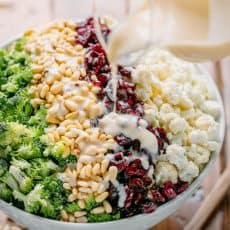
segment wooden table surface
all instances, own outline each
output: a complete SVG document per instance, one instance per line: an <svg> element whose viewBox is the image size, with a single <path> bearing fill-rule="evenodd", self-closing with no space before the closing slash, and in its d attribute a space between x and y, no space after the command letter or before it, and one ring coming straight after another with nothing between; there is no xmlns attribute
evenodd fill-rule
<svg viewBox="0 0 230 230"><path fill-rule="evenodd" d="M53 20L84 17L91 14L92 10L92 0L5 0L0 0L0 43L18 34L28 28L42 25ZM152 229L157 230L180 230L191 218L202 203L202 201L212 188L218 179L227 162L227 154L230 154L230 70L230 58L226 58L220 62L212 63L205 63L204 65L213 77L217 84L221 92L224 101L227 123L226 136L222 151L218 159L207 177L206 177L200 190L178 210L168 218ZM202 229L217 230L230 230L230 190L222 202ZM99 12L121 18L123 17L135 7L135 5L142 0L106 0L96 0ZM0 211L0 230L15 230L19 229L16 224L12 222Z"/></svg>

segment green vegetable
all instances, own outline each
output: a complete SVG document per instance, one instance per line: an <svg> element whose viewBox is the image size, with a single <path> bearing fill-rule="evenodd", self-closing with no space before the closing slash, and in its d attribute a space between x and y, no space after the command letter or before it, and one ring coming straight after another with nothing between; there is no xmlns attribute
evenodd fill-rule
<svg viewBox="0 0 230 230"><path fill-rule="evenodd" d="M13 190L18 190L19 188L18 184L14 177L8 172L7 172L2 176L0 177L0 181L4 183L10 188Z"/></svg>
<svg viewBox="0 0 230 230"><path fill-rule="evenodd" d="M67 195L66 191L63 187L61 181L54 177L48 177L41 183L36 185L35 187L29 194L25 195L20 192L16 190L13 191L13 194L14 198L18 200L23 202L25 210L28 212L44 216L49 218L58 219L60 214L60 211L67 201Z"/></svg>
<svg viewBox="0 0 230 230"><path fill-rule="evenodd" d="M3 160L5 159L0 159L0 176L4 175L5 173L8 169L8 165L7 161Z"/></svg>
<svg viewBox="0 0 230 230"><path fill-rule="evenodd" d="M8 202L11 202L12 200L12 196L13 198L12 194L12 190L8 188L6 184L2 183L0 183L0 199L2 199Z"/></svg>
<svg viewBox="0 0 230 230"><path fill-rule="evenodd" d="M28 176L29 175L32 178L36 180L41 180L54 173L58 170L58 166L51 160L46 159L42 158L37 158L30 161L30 167L28 167L26 171Z"/></svg>
<svg viewBox="0 0 230 230"><path fill-rule="evenodd" d="M11 165L9 169L10 174L13 176L18 183L19 185L20 191L24 193L28 193L30 190L31 192L31 190L33 186L33 182L31 178L30 178L18 167Z"/></svg>
<svg viewBox="0 0 230 230"><path fill-rule="evenodd" d="M65 206L64 210L65 208L65 211L72 214L77 211L80 211L81 209L76 202L71 202L73 203L69 203Z"/></svg>
<svg viewBox="0 0 230 230"><path fill-rule="evenodd" d="M108 221L119 220L120 218L120 213L112 214L103 213L101 214L89 214L87 215L88 221L89 222L101 222Z"/></svg>
<svg viewBox="0 0 230 230"><path fill-rule="evenodd" d="M85 208L88 212L89 211L99 206L100 204L101 203L97 203L94 196L89 196L85 201L86 203Z"/></svg>

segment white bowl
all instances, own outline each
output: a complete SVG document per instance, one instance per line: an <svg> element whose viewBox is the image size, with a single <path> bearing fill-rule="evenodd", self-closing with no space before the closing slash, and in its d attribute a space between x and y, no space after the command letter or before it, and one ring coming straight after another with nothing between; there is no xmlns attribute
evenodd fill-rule
<svg viewBox="0 0 230 230"><path fill-rule="evenodd" d="M186 191L179 195L174 199L162 205L156 209L153 213L147 214L142 214L127 218L115 221L99 223L72 223L53 220L37 216L23 211L1 200L0 201L0 209L18 223L22 224L29 229L38 230L53 230L51 229L60 230L102 230L117 230L117 229L121 230L130 229L134 230L147 229L157 224L170 215L184 203L197 189L201 184L204 178L207 174L217 157L220 152L224 137L225 127L225 121L223 103L219 92L214 82L208 73L200 66L196 65L197 71L203 74L206 79L208 84L212 87L215 92L217 96L217 100L221 107L220 128L220 143L219 148L217 152L213 153L210 160L204 169L201 173L193 182ZM5 48L16 39L12 39L4 44L0 46L0 47Z"/></svg>

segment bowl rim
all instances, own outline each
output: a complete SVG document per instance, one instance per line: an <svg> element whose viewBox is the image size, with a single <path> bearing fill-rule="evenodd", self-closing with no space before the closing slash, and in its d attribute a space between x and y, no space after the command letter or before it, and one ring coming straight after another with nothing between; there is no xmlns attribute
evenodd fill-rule
<svg viewBox="0 0 230 230"><path fill-rule="evenodd" d="M220 153L223 146L224 139L226 126L225 113L223 101L219 90L214 80L202 64L198 64L194 63L195 68L205 79L209 84L211 89L215 91L216 100L219 104L221 108L221 111L219 119L219 131L220 139L219 143L218 150L214 152L212 152L211 157L209 161L198 176L189 186L185 191L178 195L173 199L157 207L155 211L151 213L147 214L139 214L134 216L112 221L88 223L80 223L66 222L59 220L55 220L43 217L33 214L27 212L14 206L11 204L4 201L0 199L0 210L8 212L7 210L12 209L16 212L18 212L28 217L32 217L38 221L46 221L47 224L57 224L70 227L86 227L90 225L104 226L109 224L112 225L120 223L120 224L130 222L137 221L143 217L147 217L152 218L167 210L171 210L168 214L158 221L157 223L161 222L162 220L166 218L178 209L188 198L192 196L206 176L208 172L212 167L217 158ZM13 43L17 40L24 36L22 33L14 36L6 41L0 43L0 49L5 49L9 47Z"/></svg>

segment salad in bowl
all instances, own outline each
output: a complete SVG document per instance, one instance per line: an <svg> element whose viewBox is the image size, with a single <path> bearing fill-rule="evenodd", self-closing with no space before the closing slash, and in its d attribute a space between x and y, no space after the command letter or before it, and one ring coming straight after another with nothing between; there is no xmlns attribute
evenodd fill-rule
<svg viewBox="0 0 230 230"><path fill-rule="evenodd" d="M23 35L0 50L0 189L1 207L12 216L31 228L33 223L47 223L44 229L51 229L51 225L59 222L47 219L62 221L60 229L66 225L68 229L74 229L75 224L68 224L63 222L73 222L85 229L91 229L88 223L109 222L112 230L116 226L111 223L124 223L122 219L137 222L143 215L146 224L140 222L144 228L150 226L171 213L174 208L168 208L178 201L182 202L199 184L200 174L204 173L220 149L223 138L223 107L218 91L205 73L193 64L178 59L165 50L154 49L145 54L136 66L117 66L117 83L116 101L113 96L113 88L111 83L112 73L106 54L96 35L93 18L89 18L76 23L69 21L56 22L38 30L28 30ZM100 21L100 29L106 41L113 27L112 20L103 17ZM169 209L156 220L147 221L148 217L163 211L164 207ZM103 223L100 228L108 227Z"/></svg>

